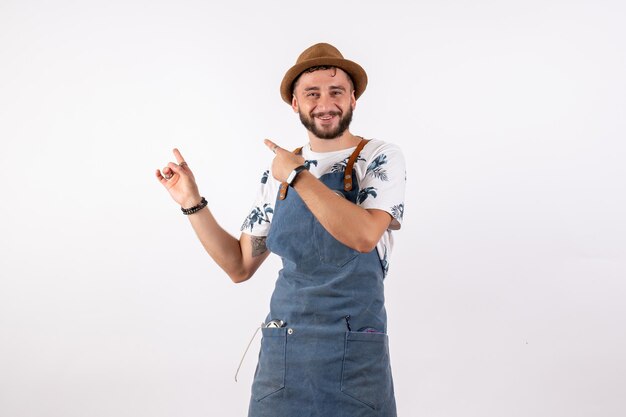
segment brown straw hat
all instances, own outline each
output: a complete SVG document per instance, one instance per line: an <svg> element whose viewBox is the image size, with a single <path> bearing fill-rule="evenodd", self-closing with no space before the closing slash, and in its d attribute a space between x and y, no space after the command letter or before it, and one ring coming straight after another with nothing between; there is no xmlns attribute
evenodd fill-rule
<svg viewBox="0 0 626 417"><path fill-rule="evenodd" d="M317 66L333 66L344 70L351 78L354 84L355 90L355 97L358 99L365 89L367 85L367 75L363 68L355 62L345 59L338 49L327 43L318 43L308 48L300 54L295 65L287 71L281 83L280 89L281 97L286 103L291 104L292 100L293 86L294 82L306 69Z"/></svg>

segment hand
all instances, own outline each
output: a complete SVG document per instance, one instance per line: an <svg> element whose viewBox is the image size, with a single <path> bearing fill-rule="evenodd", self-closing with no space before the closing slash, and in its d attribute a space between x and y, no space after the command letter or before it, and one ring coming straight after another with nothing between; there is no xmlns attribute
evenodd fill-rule
<svg viewBox="0 0 626 417"><path fill-rule="evenodd" d="M201 199L195 180L194 176L178 149L174 148L173 152L176 159L177 163L170 162L162 171L156 170L156 177L166 189L172 197L181 207L186 208L192 207L198 204Z"/></svg>
<svg viewBox="0 0 626 417"><path fill-rule="evenodd" d="M280 147L269 139L265 139L264 142L267 147L276 154L271 167L272 174L275 179L281 182L284 182L292 171L297 167L304 164L304 159L303 157Z"/></svg>

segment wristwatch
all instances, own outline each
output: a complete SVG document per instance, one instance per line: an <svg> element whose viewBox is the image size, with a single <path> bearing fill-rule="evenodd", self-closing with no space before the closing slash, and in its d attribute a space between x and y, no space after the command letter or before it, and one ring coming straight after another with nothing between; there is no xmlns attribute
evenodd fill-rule
<svg viewBox="0 0 626 417"><path fill-rule="evenodd" d="M289 175L286 180L286 183L289 185L293 184L292 183L300 172L307 169L308 168L304 165L299 165L301 166L296 167Z"/></svg>

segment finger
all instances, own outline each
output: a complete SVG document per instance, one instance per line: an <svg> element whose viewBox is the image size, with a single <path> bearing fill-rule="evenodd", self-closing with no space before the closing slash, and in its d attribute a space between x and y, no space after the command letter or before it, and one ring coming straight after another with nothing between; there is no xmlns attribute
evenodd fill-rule
<svg viewBox="0 0 626 417"><path fill-rule="evenodd" d="M171 162L169 162L167 167L164 169L169 169L175 173L180 175L184 171L182 167L181 167L175 163Z"/></svg>
<svg viewBox="0 0 626 417"><path fill-rule="evenodd" d="M264 143L271 151L275 153L280 149L283 149L276 144L270 140L265 138Z"/></svg>
<svg viewBox="0 0 626 417"><path fill-rule="evenodd" d="M167 179L162 175L161 171L157 169L156 172L156 176L159 181L164 185L167 184Z"/></svg>
<svg viewBox="0 0 626 417"><path fill-rule="evenodd" d="M159 177L159 176L163 178L165 181L166 183L169 179L170 181L174 175L174 172L168 167L166 167L162 169L157 176Z"/></svg>
<svg viewBox="0 0 626 417"><path fill-rule="evenodd" d="M178 149L176 148L174 148L173 151L174 154L178 164L180 164L185 161L182 155Z"/></svg>

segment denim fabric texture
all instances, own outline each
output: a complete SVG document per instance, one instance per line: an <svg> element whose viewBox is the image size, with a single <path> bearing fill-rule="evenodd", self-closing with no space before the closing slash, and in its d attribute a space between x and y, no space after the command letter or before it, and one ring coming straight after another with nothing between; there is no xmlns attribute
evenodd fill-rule
<svg viewBox="0 0 626 417"><path fill-rule="evenodd" d="M267 243L269 250L282 257L283 265L275 285L266 322L273 319L283 320L286 324L284 328L264 328L259 359L253 383L248 417L396 417L396 409L390 363L383 286L383 269L376 249L368 253L360 253L344 245L332 237L313 216L294 189L290 189L285 200L277 200ZM348 192L343 191L343 172L325 174L320 180L355 203L359 192L358 182L354 176L353 189Z"/></svg>

